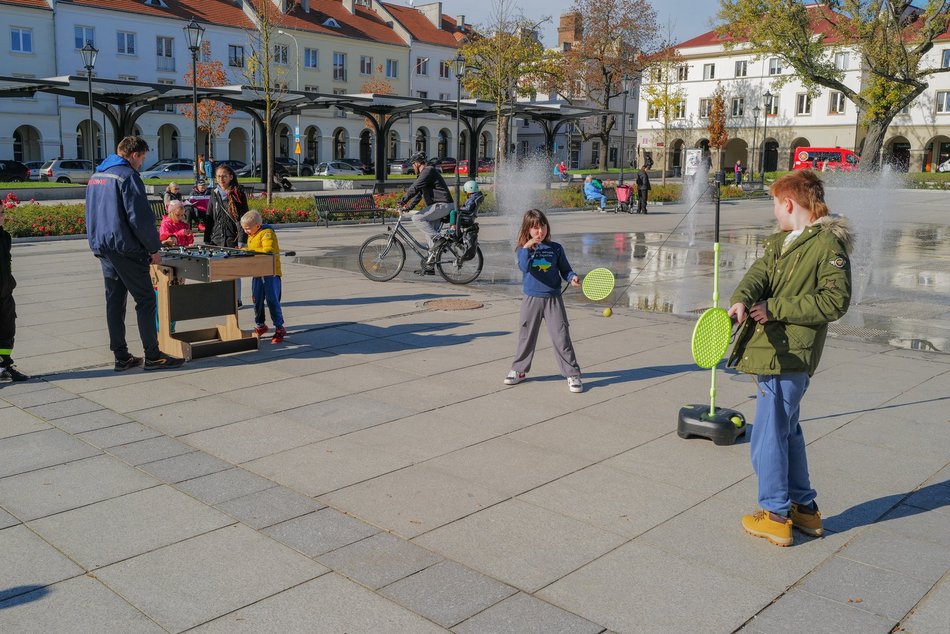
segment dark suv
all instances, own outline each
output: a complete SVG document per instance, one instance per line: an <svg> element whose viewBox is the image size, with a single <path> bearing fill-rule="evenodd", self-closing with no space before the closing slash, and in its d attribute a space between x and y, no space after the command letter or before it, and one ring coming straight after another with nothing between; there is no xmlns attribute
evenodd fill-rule
<svg viewBox="0 0 950 634"><path fill-rule="evenodd" d="M30 169L24 164L20 162L12 160L0 160L0 182L24 182L30 180Z"/></svg>
<svg viewBox="0 0 950 634"><path fill-rule="evenodd" d="M295 176L297 175L297 163L296 159L289 157L275 157L275 163L285 168L290 175ZM300 167L300 176L311 176L315 173L313 167L303 162Z"/></svg>

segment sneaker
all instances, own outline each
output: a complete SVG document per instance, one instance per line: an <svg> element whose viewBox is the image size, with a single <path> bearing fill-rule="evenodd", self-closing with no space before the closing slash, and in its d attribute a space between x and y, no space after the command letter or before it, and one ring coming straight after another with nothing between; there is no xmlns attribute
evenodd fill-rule
<svg viewBox="0 0 950 634"><path fill-rule="evenodd" d="M512 370L507 375L504 380L504 385L515 385L525 380L526 374L522 372L520 373Z"/></svg>
<svg viewBox="0 0 950 634"><path fill-rule="evenodd" d="M159 357L155 359L150 359L146 358L144 362L144 370L148 371L178 368L185 363L185 359L172 357L164 353L160 353Z"/></svg>
<svg viewBox="0 0 950 634"><path fill-rule="evenodd" d="M122 360L116 359L114 366L114 372L121 372L143 365L143 358L130 355L126 359Z"/></svg>
<svg viewBox="0 0 950 634"><path fill-rule="evenodd" d="M765 538L773 544L784 547L791 546L793 542L792 531L792 520L788 518L763 510L759 510L751 515L745 515L742 519L742 525L746 532L753 536Z"/></svg>
<svg viewBox="0 0 950 634"><path fill-rule="evenodd" d="M815 502L813 502L808 506L800 505L796 503L792 503L790 511L790 517L793 527L805 534L816 537L821 537L823 533L821 514Z"/></svg>
<svg viewBox="0 0 950 634"><path fill-rule="evenodd" d="M570 392L574 393L578 393L583 392L583 385L580 376L575 376L573 377L569 377L567 380L569 387Z"/></svg>
<svg viewBox="0 0 950 634"><path fill-rule="evenodd" d="M31 378L21 372L14 365L10 365L4 367L0 373L0 382L4 383L9 382L15 382L26 381Z"/></svg>
<svg viewBox="0 0 950 634"><path fill-rule="evenodd" d="M286 336L287 332L285 328L281 326L275 328L275 333L272 338L271 341L272 344L278 344L282 342Z"/></svg>
<svg viewBox="0 0 950 634"><path fill-rule="evenodd" d="M269 331L269 327L264 324L259 324L255 326L254 332L259 338Z"/></svg>

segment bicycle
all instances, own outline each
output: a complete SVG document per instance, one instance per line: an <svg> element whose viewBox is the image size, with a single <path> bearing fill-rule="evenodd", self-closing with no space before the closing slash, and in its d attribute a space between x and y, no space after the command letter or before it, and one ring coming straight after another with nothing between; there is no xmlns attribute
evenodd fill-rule
<svg viewBox="0 0 950 634"><path fill-rule="evenodd" d="M425 263L429 253L426 245L417 241L403 224L405 216L399 214L398 221L384 233L372 236L365 241L360 248L358 262L361 272L370 280L382 282L393 280L402 270L406 261L406 245L420 258L420 267L425 270ZM467 284L478 278L483 268L483 255L477 243L478 224L474 222L474 214L462 214L460 233L453 230L443 233L443 239L436 249L434 267L445 280L454 284Z"/></svg>

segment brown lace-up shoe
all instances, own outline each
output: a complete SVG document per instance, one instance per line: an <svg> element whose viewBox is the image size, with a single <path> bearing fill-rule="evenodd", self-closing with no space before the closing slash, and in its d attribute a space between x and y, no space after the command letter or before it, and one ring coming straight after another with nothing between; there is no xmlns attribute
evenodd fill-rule
<svg viewBox="0 0 950 634"><path fill-rule="evenodd" d="M821 537L823 533L821 514L816 504L813 502L808 506L792 503L790 510L790 517L793 527L805 534L816 537Z"/></svg>
<svg viewBox="0 0 950 634"><path fill-rule="evenodd" d="M741 519L744 530L751 535L764 538L776 545L784 547L792 545L793 541L791 519L763 510L759 510L751 515L746 515Z"/></svg>

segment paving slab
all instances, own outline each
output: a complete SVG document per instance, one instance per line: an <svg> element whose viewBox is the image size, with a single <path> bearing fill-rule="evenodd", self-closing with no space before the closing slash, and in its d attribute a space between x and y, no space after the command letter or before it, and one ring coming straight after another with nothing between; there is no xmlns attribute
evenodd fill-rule
<svg viewBox="0 0 950 634"><path fill-rule="evenodd" d="M950 582L945 576L921 601L901 624L903 631L915 634L938 634L946 631L950 625Z"/></svg>
<svg viewBox="0 0 950 634"><path fill-rule="evenodd" d="M31 522L28 526L89 571L234 523L233 519L164 485L114 498Z"/></svg>
<svg viewBox="0 0 950 634"><path fill-rule="evenodd" d="M233 400L220 395L205 395L201 398L188 399L168 404L158 405L153 407L138 409L128 412L128 416L172 437L178 437L208 429L212 429L238 421L262 417L267 414L266 408L243 404L237 405Z"/></svg>
<svg viewBox="0 0 950 634"><path fill-rule="evenodd" d="M456 626L451 630L457 634L505 634L516 631L520 634L598 634L604 631L603 627L524 593L519 592Z"/></svg>
<svg viewBox="0 0 950 634"><path fill-rule="evenodd" d="M374 590L404 578L441 561L442 557L433 552L390 534L381 532L319 556L315 559L346 577Z"/></svg>
<svg viewBox="0 0 950 634"><path fill-rule="evenodd" d="M314 578L325 572L326 568L244 526L236 525L192 538L101 569L97 573L97 578L167 630L177 632L196 626Z"/></svg>
<svg viewBox="0 0 950 634"><path fill-rule="evenodd" d="M0 422L0 439L7 438L41 430L50 429L51 425L40 418L30 413L15 407L8 405L4 409Z"/></svg>
<svg viewBox="0 0 950 634"><path fill-rule="evenodd" d="M930 512L920 508L907 505L900 505L882 518L878 524L879 528L890 533L894 533L929 543L937 544L943 547L950 547L950 513Z"/></svg>
<svg viewBox="0 0 950 634"><path fill-rule="evenodd" d="M55 424L58 428L71 433L77 434L131 422L129 418L120 414L104 409L63 417L56 419Z"/></svg>
<svg viewBox="0 0 950 634"><path fill-rule="evenodd" d="M319 430L310 424L297 421L290 417L288 411L276 414L262 415L245 420L182 436L181 440L191 445L235 464L239 464L259 458L317 442L328 438L332 435Z"/></svg>
<svg viewBox="0 0 950 634"><path fill-rule="evenodd" d="M12 526L19 524L20 522L17 518L11 515L4 510L0 508L0 529L6 528Z"/></svg>
<svg viewBox="0 0 950 634"><path fill-rule="evenodd" d="M376 534L379 529L332 509L326 508L280 523L265 529L264 533L306 555L314 557L348 545Z"/></svg>
<svg viewBox="0 0 950 634"><path fill-rule="evenodd" d="M140 465L139 468L166 482L175 483L230 469L233 465L200 451L194 451L188 453L151 462Z"/></svg>
<svg viewBox="0 0 950 634"><path fill-rule="evenodd" d="M176 484L177 489L207 504L213 505L274 487L276 483L239 468L234 468L191 479Z"/></svg>
<svg viewBox="0 0 950 634"><path fill-rule="evenodd" d="M385 587L380 592L385 596L444 627L451 627L515 593L515 589L453 562L441 562L409 577Z"/></svg>
<svg viewBox="0 0 950 634"><path fill-rule="evenodd" d="M794 588L752 619L749 624L750 631L755 631L794 634L801 631L803 619L807 620L809 631L824 634L839 634L843 632L860 632L864 634L889 634L897 622L885 617L863 610L860 604L838 602Z"/></svg>
<svg viewBox="0 0 950 634"><path fill-rule="evenodd" d="M159 436L154 438L109 448L109 453L134 466L156 462L160 460L193 452L195 448L166 436Z"/></svg>
<svg viewBox="0 0 950 634"><path fill-rule="evenodd" d="M5 478L0 480L0 505L24 520L30 520L61 512L157 485L158 481L112 457L100 455L85 459Z"/></svg>
<svg viewBox="0 0 950 634"><path fill-rule="evenodd" d="M534 592L595 559L627 541L624 537L516 499L507 501L415 538L414 542L527 592Z"/></svg>
<svg viewBox="0 0 950 634"><path fill-rule="evenodd" d="M194 630L198 634L216 634L255 633L268 631L290 634L311 634L315 631L354 634L436 634L446 630L402 607L352 582L330 573L221 617Z"/></svg>
<svg viewBox="0 0 950 634"><path fill-rule="evenodd" d="M0 478L22 473L89 457L99 453L95 448L70 435L55 429L48 429L11 437L0 440Z"/></svg>
<svg viewBox="0 0 950 634"><path fill-rule="evenodd" d="M5 562L0 568L0 601L28 593L40 587L46 586L85 573L82 569L48 544L25 526L19 525L0 530L0 561Z"/></svg>
<svg viewBox="0 0 950 634"><path fill-rule="evenodd" d="M159 432L135 422L131 422L77 434L79 438L97 447L108 448L160 436Z"/></svg>
<svg viewBox="0 0 950 634"><path fill-rule="evenodd" d="M941 547L897 534L888 532L877 527L871 527L847 543L845 547L838 552L838 556L875 567L900 573L925 583L936 583L950 568L950 547Z"/></svg>
<svg viewBox="0 0 950 634"><path fill-rule="evenodd" d="M276 486L265 490L236 498L217 504L217 508L255 529L261 529L321 509L324 505L298 493L284 487Z"/></svg>
<svg viewBox="0 0 950 634"><path fill-rule="evenodd" d="M45 405L51 403L76 399L77 394L46 384L44 389L39 389L31 391L14 394L9 393L5 390L1 393L4 400L20 408L25 409L41 405Z"/></svg>
<svg viewBox="0 0 950 634"><path fill-rule="evenodd" d="M92 412L101 409L101 405L92 401L82 398L75 398L68 400L64 400L46 404L39 405L31 407L26 410L46 420L51 421L66 417Z"/></svg>
<svg viewBox="0 0 950 634"><path fill-rule="evenodd" d="M35 590L0 603L0 630L11 632L69 632L75 634L100 634L107 631L120 632L131 634L162 634L164 630L97 580L87 576L81 576Z"/></svg>

